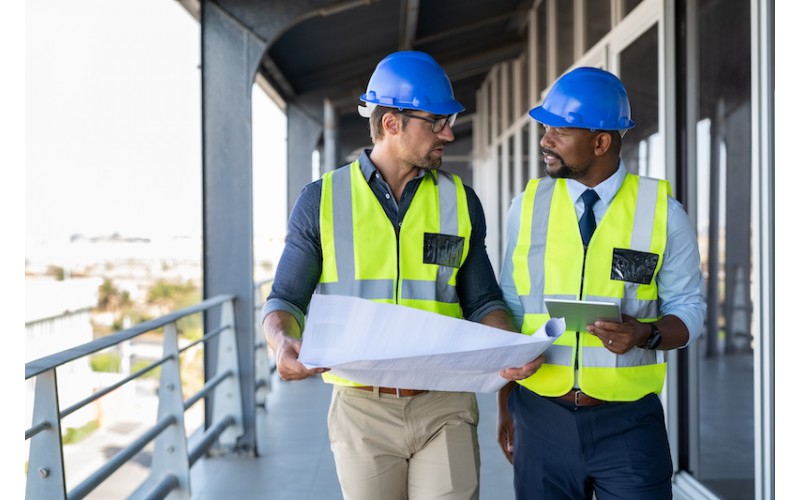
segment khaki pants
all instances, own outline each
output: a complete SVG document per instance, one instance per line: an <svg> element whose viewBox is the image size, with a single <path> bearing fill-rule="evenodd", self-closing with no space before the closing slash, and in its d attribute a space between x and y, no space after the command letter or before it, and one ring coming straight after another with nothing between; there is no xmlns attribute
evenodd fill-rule
<svg viewBox="0 0 800 500"><path fill-rule="evenodd" d="M328 420L329 436L344 500L419 500L438 499L461 500L477 499L479 490L479 454L477 434L478 408L474 393L450 392L431 392L411 397L401 397L334 385Z"/></svg>

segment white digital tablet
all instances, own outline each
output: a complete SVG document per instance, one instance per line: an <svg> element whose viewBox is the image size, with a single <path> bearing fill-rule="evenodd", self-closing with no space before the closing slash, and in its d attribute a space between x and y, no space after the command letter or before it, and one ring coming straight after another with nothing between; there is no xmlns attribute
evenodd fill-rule
<svg viewBox="0 0 800 500"><path fill-rule="evenodd" d="M598 320L605 320L618 322L622 321L618 305L611 302L606 302L571 300L545 299L545 304L551 318L555 318L564 317L566 324L566 330L577 331L586 331L586 326L591 324Z"/></svg>

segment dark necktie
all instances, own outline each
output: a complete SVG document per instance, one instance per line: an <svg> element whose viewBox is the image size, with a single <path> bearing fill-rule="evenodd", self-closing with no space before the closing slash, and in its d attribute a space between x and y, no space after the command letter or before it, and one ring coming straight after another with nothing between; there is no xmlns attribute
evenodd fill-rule
<svg viewBox="0 0 800 500"><path fill-rule="evenodd" d="M596 223L593 211L593 206L599 197L595 191L591 189L586 189L581 196L584 203L584 211L579 223L580 232L582 237L584 247L587 247L594 231L596 227Z"/></svg>

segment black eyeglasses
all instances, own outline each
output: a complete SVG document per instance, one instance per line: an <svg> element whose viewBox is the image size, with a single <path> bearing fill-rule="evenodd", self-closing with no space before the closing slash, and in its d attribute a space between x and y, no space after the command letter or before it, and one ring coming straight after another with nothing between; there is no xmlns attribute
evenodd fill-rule
<svg viewBox="0 0 800 500"><path fill-rule="evenodd" d="M440 133L448 123L452 127L456 119L457 113L451 114L452 115L438 116L432 118L411 114L405 111L399 111L400 114L407 117L423 120L431 123L432 132L436 134Z"/></svg>

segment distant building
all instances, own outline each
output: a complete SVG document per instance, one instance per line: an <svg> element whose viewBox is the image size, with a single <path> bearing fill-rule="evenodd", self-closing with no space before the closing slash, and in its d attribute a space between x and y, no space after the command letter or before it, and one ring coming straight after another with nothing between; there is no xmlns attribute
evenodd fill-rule
<svg viewBox="0 0 800 500"><path fill-rule="evenodd" d="M97 303L99 287L103 280L99 278L82 278L62 281L46 279L26 279L25 302L25 362L30 361L89 342L93 339L93 331L90 319L90 311ZM68 363L57 369L57 377L59 381L59 406L63 409L89 396L93 389L93 380L89 358L85 357L73 363ZM89 405L68 417L63 427L78 427L97 418L95 406ZM26 422L29 426L32 422L34 387L33 380L26 380Z"/></svg>

